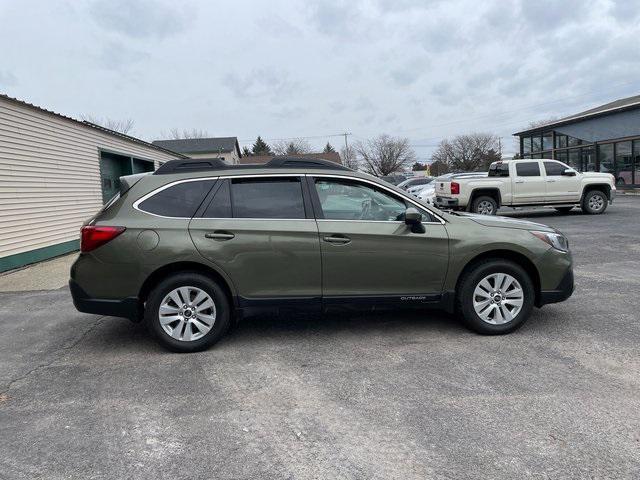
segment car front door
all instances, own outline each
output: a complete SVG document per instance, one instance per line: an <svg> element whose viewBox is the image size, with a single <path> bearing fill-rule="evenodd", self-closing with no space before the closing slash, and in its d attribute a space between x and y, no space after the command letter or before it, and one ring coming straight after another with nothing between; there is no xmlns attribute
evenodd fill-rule
<svg viewBox="0 0 640 480"><path fill-rule="evenodd" d="M527 204L544 203L546 194L546 183L541 171L540 162L536 160L520 162L515 162L515 171L513 177L512 189L513 195L513 204Z"/></svg>
<svg viewBox="0 0 640 480"><path fill-rule="evenodd" d="M563 163L556 161L546 161L543 162L546 182L546 195L547 201L554 202L579 202L580 198L580 180L577 173L571 176L564 174L565 170L574 170Z"/></svg>
<svg viewBox="0 0 640 480"><path fill-rule="evenodd" d="M448 237L445 227L438 218L423 210L425 232L415 233L404 221L404 212L408 206L415 206L401 196L375 183L357 179L319 175L308 177L310 190L313 197L319 232L322 257L322 280L323 302L327 304L362 300L366 302L426 302L439 300L448 265Z"/></svg>
<svg viewBox="0 0 640 480"><path fill-rule="evenodd" d="M303 194L303 176L241 176L233 178L221 178L190 223L189 230L194 243L201 254L223 270L233 283L238 295L241 306L263 306L300 303L308 306L314 303L320 306L321 290L321 262L317 228L308 194Z"/></svg>

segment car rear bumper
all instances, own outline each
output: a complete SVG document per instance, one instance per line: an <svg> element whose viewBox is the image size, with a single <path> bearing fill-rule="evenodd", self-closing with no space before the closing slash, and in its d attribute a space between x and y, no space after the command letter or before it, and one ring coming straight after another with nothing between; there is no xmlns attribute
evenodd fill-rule
<svg viewBox="0 0 640 480"><path fill-rule="evenodd" d="M544 290L540 292L539 299L536 306L540 307L547 304L561 302L569 298L572 294L574 290L574 280L572 268L569 268L557 287L553 290Z"/></svg>
<svg viewBox="0 0 640 480"><path fill-rule="evenodd" d="M435 205L440 208L456 208L460 205L458 199L449 198L437 196L435 198Z"/></svg>
<svg viewBox="0 0 640 480"><path fill-rule="evenodd" d="M74 305L79 312L126 318L136 322L141 320L143 311L141 303L137 297L130 297L119 300L117 299L99 299L90 297L78 284L73 278L69 282L69 286L73 300Z"/></svg>

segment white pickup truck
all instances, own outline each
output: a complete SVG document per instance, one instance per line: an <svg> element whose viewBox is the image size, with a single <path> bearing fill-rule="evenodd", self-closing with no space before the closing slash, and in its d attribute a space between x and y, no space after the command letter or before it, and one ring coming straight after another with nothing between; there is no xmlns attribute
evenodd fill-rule
<svg viewBox="0 0 640 480"><path fill-rule="evenodd" d="M615 179L611 174L594 172L579 172L559 161L548 159L525 159L493 162L490 166L487 177L436 178L435 183L435 206L446 209L465 210L480 214L494 215L501 206L519 207L524 206L550 206L563 213L570 211L574 206L580 206L585 213L598 214L605 212L608 204L613 202L616 192Z"/></svg>

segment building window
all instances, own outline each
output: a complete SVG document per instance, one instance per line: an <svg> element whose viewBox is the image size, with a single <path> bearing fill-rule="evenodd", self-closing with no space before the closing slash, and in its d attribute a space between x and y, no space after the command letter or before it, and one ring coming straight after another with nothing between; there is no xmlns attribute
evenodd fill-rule
<svg viewBox="0 0 640 480"><path fill-rule="evenodd" d="M575 137L569 136L567 136L568 142L568 146L572 147L573 146L578 146L582 144L582 140Z"/></svg>
<svg viewBox="0 0 640 480"><path fill-rule="evenodd" d="M553 136L551 131L547 132L545 132L542 137L542 149L546 151L547 150L551 150L553 147Z"/></svg>
<svg viewBox="0 0 640 480"><path fill-rule="evenodd" d="M634 163L632 181L633 179L633 184L640 184L640 140L633 141L633 155Z"/></svg>
<svg viewBox="0 0 640 480"><path fill-rule="evenodd" d="M523 137L522 140L523 153L526 154L530 153L531 151L531 138L529 137Z"/></svg>
<svg viewBox="0 0 640 480"><path fill-rule="evenodd" d="M594 147L590 146L591 147L583 147L581 150L581 159L582 171L596 171L596 161L594 151Z"/></svg>
<svg viewBox="0 0 640 480"><path fill-rule="evenodd" d="M580 171L584 171L581 167L581 162L580 149L573 149L568 151L568 159L567 163L576 170Z"/></svg>
<svg viewBox="0 0 640 480"><path fill-rule="evenodd" d="M625 142L620 142L616 143L615 148L614 176L618 185L633 184L633 168L632 145L632 141L627 141Z"/></svg>
<svg viewBox="0 0 640 480"><path fill-rule="evenodd" d="M555 148L563 148L567 147L567 136L565 135L560 134L556 134L555 140L556 146L555 144Z"/></svg>
<svg viewBox="0 0 640 480"><path fill-rule="evenodd" d="M598 146L599 171L607 173L613 173L614 169L614 149L613 144L603 144Z"/></svg>
<svg viewBox="0 0 640 480"><path fill-rule="evenodd" d="M542 137L540 136L533 136L531 139L532 143L531 146L531 150L532 152L536 152L541 151L542 147Z"/></svg>
<svg viewBox="0 0 640 480"><path fill-rule="evenodd" d="M566 164L568 163L568 154L566 151L562 151L560 152L556 152L555 155L555 159L562 162Z"/></svg>

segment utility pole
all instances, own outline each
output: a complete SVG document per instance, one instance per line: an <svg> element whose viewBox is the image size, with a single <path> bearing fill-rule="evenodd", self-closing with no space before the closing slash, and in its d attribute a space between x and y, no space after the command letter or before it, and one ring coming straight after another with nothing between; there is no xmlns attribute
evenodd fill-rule
<svg viewBox="0 0 640 480"><path fill-rule="evenodd" d="M344 136L345 144L345 152L348 152L348 144L347 137L353 134L346 132L342 134Z"/></svg>

